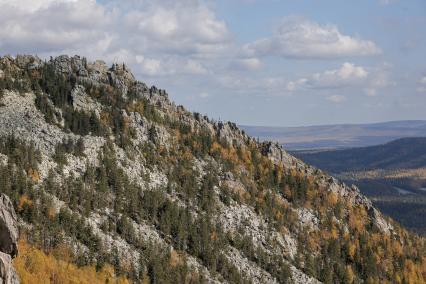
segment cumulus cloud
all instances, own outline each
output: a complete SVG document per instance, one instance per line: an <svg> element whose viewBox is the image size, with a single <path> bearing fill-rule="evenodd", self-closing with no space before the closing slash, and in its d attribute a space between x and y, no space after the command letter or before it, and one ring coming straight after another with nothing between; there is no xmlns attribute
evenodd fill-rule
<svg viewBox="0 0 426 284"><path fill-rule="evenodd" d="M101 31L106 31L111 28L110 20L115 18L112 12L107 11L101 6L94 1L74 0L60 0L56 1L44 0L33 1L23 0L16 1L0 0L0 16L2 28L0 30L0 51L3 53L31 53L35 51L39 53L53 53L64 50L78 50L87 49L99 52L109 45L114 35Z"/></svg>
<svg viewBox="0 0 426 284"><path fill-rule="evenodd" d="M20 1L12 0L0 0L0 5L10 6L15 8L16 9L24 10L33 12L42 8L46 8L55 3L74 2L76 2L76 0L18 0Z"/></svg>
<svg viewBox="0 0 426 284"><path fill-rule="evenodd" d="M257 70L261 68L262 67L262 63L260 59L253 57L251 58L247 58L237 59L231 62L230 67L231 69L240 70Z"/></svg>
<svg viewBox="0 0 426 284"><path fill-rule="evenodd" d="M199 62L195 60L190 59L178 58L159 59L153 58L147 58L141 55L136 55L136 62L140 68L141 72L146 75L153 76L160 76L181 74L192 75L200 75L205 74L209 71ZM127 62L129 61L123 60Z"/></svg>
<svg viewBox="0 0 426 284"><path fill-rule="evenodd" d="M381 53L380 49L374 42L342 34L336 26L332 25L328 25L322 26L317 23L298 18L286 18L272 37L260 39L243 47L246 53L260 56L275 55L292 58L334 58L352 56L364 56L375 55Z"/></svg>
<svg viewBox="0 0 426 284"><path fill-rule="evenodd" d="M332 96L328 96L326 99L331 102L338 104L343 102L346 101L346 97L342 95L330 95Z"/></svg>
<svg viewBox="0 0 426 284"><path fill-rule="evenodd" d="M278 95L282 94L285 90L286 82L285 78L280 77L268 76L262 77L244 76L228 75L224 75L217 78L218 84L223 88L232 90L233 92L246 93L257 93L271 95Z"/></svg>
<svg viewBox="0 0 426 284"><path fill-rule="evenodd" d="M141 9L127 13L124 18L124 24L127 31L126 38L133 45L145 51L160 51L169 53L192 54L203 56L215 55L228 47L230 42L230 34L224 21L218 19L212 10L196 1L146 1L146 3Z"/></svg>
<svg viewBox="0 0 426 284"><path fill-rule="evenodd" d="M392 67L389 64L385 63L375 67L365 67L346 62L342 64L339 68L328 70L287 82L286 90L291 93L309 90L332 92L345 87L351 93L363 93L368 97L372 97L377 96L388 87L397 85L396 83L390 79L390 71ZM326 99L335 103L342 103L347 97L341 98L339 94L339 97L331 96L327 97Z"/></svg>
<svg viewBox="0 0 426 284"><path fill-rule="evenodd" d="M342 64L342 65L339 69L327 70L321 73L316 73L311 76L307 78L302 78L295 81L290 81L287 85L287 90L293 91L299 88L324 89L336 88L340 88L359 84L363 82L367 79L369 73L366 69L360 66L356 66L355 64L346 62Z"/></svg>
<svg viewBox="0 0 426 284"><path fill-rule="evenodd" d="M207 70L202 61L225 53L231 43L231 36L224 21L218 19L215 14L209 7L197 0L183 0L177 1L163 0L159 1L149 0L98 1L94 0L0 0L0 54L35 53L44 56L59 54L80 54L93 59L100 57L109 61L125 61L131 65L136 73L155 76L175 74L206 74Z"/></svg>

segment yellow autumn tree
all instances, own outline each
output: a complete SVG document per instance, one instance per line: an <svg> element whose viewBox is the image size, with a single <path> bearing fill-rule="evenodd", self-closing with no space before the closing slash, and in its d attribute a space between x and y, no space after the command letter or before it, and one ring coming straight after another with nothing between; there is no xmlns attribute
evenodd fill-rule
<svg viewBox="0 0 426 284"><path fill-rule="evenodd" d="M127 279L115 276L114 270L111 266L106 266L100 271L96 271L95 266L90 266L78 267L70 262L71 257L67 248L61 247L49 254L47 254L22 240L19 243L20 252L17 258L14 259L14 266L21 280L21 284L37 284L41 283L68 284L84 283L96 284L113 283L122 284L126 284L130 283Z"/></svg>

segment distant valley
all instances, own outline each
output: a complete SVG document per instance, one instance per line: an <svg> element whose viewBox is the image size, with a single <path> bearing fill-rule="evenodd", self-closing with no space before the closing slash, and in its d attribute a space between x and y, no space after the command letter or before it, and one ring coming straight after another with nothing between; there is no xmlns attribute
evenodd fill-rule
<svg viewBox="0 0 426 284"><path fill-rule="evenodd" d="M248 134L254 137L258 137L260 141L269 140L277 141L287 149L292 150L321 149L327 149L348 148L369 146L381 144L405 137L426 137L426 120L412 120L410 121L398 121L368 124L352 124L330 125L316 126L294 127L274 127L252 126L241 126Z"/></svg>

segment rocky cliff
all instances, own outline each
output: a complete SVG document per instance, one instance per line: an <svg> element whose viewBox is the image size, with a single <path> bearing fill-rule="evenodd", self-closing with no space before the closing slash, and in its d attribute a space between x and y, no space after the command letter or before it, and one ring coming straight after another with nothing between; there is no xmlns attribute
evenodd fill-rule
<svg viewBox="0 0 426 284"><path fill-rule="evenodd" d="M11 196L29 241L45 249L65 244L72 250L75 261L82 265L113 265L116 273L124 275L133 281L216 283L389 283L395 280L423 283L425 274L424 240L407 232L391 220L385 218L355 186L348 186L293 157L274 143L259 143L247 135L233 123L213 121L198 113L191 113L170 101L166 92L137 81L125 64L115 64L109 67L102 61L88 62L85 58L61 56L45 62L34 56L0 57L0 180L6 185L4 191Z"/></svg>
<svg viewBox="0 0 426 284"><path fill-rule="evenodd" d="M14 268L12 264L12 259L17 255L18 251L17 245L18 237L17 217L11 202L9 198L5 194L0 194L0 284L15 284L19 283L19 279Z"/></svg>

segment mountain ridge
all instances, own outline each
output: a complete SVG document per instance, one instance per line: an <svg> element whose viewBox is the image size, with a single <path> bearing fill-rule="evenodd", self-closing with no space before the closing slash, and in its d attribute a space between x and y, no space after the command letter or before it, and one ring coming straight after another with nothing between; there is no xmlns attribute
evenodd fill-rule
<svg viewBox="0 0 426 284"><path fill-rule="evenodd" d="M19 215L23 230L35 236L28 240L46 249L46 244L64 243L74 247L74 253L83 265L113 263L116 271L136 281L184 282L186 278L194 282L311 283L345 282L349 283L389 281L394 277L420 283L425 279L420 265L424 259L423 251L414 251L424 240L407 233L394 222L386 219L356 187L349 187L321 171L305 164L285 151L276 143L266 142L258 143L233 123L212 121L197 113L191 113L169 101L166 92L137 81L124 64L107 67L102 61L90 62L78 56L60 56L45 62L34 56L0 57L0 138L1 178L7 186L3 189L12 199ZM403 246L404 250L397 253L405 266L399 268L395 258L388 256L393 270L389 271L377 261L380 256L378 249L394 251L394 247ZM20 181L15 189L10 182L10 178ZM46 216L47 224L38 216ZM376 235L387 241L382 244ZM366 242L362 249L358 242Z"/></svg>

